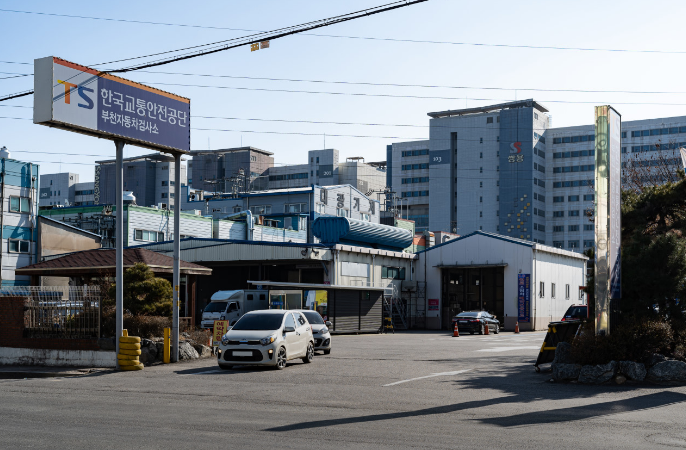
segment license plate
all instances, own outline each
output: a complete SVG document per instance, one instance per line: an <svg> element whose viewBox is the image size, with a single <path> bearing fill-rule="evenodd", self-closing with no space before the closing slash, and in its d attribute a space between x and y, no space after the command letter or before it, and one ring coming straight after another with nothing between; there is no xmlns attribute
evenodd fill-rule
<svg viewBox="0 0 686 450"><path fill-rule="evenodd" d="M253 355L254 354L250 351L233 351L233 356L240 357L249 357Z"/></svg>

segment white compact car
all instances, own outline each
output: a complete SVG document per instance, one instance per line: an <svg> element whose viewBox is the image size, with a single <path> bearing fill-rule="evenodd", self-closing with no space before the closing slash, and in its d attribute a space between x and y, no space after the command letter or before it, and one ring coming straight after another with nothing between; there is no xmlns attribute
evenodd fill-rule
<svg viewBox="0 0 686 450"><path fill-rule="evenodd" d="M235 365L260 365L273 366L279 369L285 369L288 360L300 358L306 363L310 363L314 357L314 340L311 326L305 317L300 312L284 310L261 310L245 313L222 338L218 354L218 363L220 368L229 370Z"/></svg>
<svg viewBox="0 0 686 450"><path fill-rule="evenodd" d="M322 351L326 355L331 354L331 335L329 329L332 326L330 321L325 322L318 312L313 310L296 310L306 317L311 326L315 344L315 351Z"/></svg>

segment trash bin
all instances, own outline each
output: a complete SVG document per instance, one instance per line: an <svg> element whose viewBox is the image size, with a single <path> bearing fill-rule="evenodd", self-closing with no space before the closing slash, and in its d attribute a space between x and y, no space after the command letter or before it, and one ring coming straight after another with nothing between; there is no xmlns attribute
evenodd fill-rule
<svg viewBox="0 0 686 450"><path fill-rule="evenodd" d="M553 322L549 323L548 331L543 342L535 366L536 372L540 372L540 365L553 362L556 348L559 343L567 341L578 334L582 321L580 320L571 320L573 321Z"/></svg>

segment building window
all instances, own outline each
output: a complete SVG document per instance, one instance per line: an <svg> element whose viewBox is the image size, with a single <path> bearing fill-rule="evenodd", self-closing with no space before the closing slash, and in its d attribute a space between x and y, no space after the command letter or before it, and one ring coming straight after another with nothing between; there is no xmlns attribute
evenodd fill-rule
<svg viewBox="0 0 686 450"><path fill-rule="evenodd" d="M319 157L316 157L316 162L318 165L319 161Z"/></svg>
<svg viewBox="0 0 686 450"><path fill-rule="evenodd" d="M484 143L483 142L483 137L481 137L480 140L480 144Z"/></svg>
<svg viewBox="0 0 686 450"><path fill-rule="evenodd" d="M147 230L140 230L136 229L134 232L134 240L140 241L153 242L159 242L164 241L164 232L153 231Z"/></svg>
<svg viewBox="0 0 686 450"><path fill-rule="evenodd" d="M579 247L579 242L578 240L574 240L572 241L568 241L568 248L573 249L578 249Z"/></svg>
<svg viewBox="0 0 686 450"><path fill-rule="evenodd" d="M319 203L317 203L316 206L316 212L320 214L326 213L325 212L325 208L326 208L325 204Z"/></svg>
<svg viewBox="0 0 686 450"><path fill-rule="evenodd" d="M487 124L492 124L493 122L493 117L487 117Z"/></svg>
<svg viewBox="0 0 686 450"><path fill-rule="evenodd" d="M563 248L563 241L553 241L553 247L558 248Z"/></svg>
<svg viewBox="0 0 686 450"><path fill-rule="evenodd" d="M564 217L564 211L554 211L553 213L553 217Z"/></svg>
<svg viewBox="0 0 686 450"><path fill-rule="evenodd" d="M480 173L483 173L483 167L480 167Z"/></svg>
<svg viewBox="0 0 686 450"><path fill-rule="evenodd" d="M382 266L382 278L387 279L401 280L405 280L405 268L392 267L388 267Z"/></svg>
<svg viewBox="0 0 686 450"><path fill-rule="evenodd" d="M261 205L257 206L253 206L249 208L253 214L260 215L266 215L271 214L272 209L271 205Z"/></svg>
<svg viewBox="0 0 686 450"><path fill-rule="evenodd" d="M365 221L371 222L370 215L365 213L364 213L360 213L360 220Z"/></svg>
<svg viewBox="0 0 686 450"><path fill-rule="evenodd" d="M251 155L251 162L256 162L257 160L256 156L255 155Z"/></svg>
<svg viewBox="0 0 686 450"><path fill-rule="evenodd" d="M575 217L579 216L579 210L570 210L568 215L571 217Z"/></svg>
<svg viewBox="0 0 686 450"><path fill-rule="evenodd" d="M568 227L568 231L573 232L575 232L579 231L579 225L569 225Z"/></svg>
<svg viewBox="0 0 686 450"><path fill-rule="evenodd" d="M539 297L543 298L545 295L545 284L542 280L540 283L539 281Z"/></svg>
<svg viewBox="0 0 686 450"><path fill-rule="evenodd" d="M594 194L587 194L583 196L584 201L594 201Z"/></svg>
<svg viewBox="0 0 686 450"><path fill-rule="evenodd" d="M538 120L538 114L534 112L534 119L537 120Z"/></svg>
<svg viewBox="0 0 686 450"><path fill-rule="evenodd" d="M480 152L480 157L482 160L483 156L483 152Z"/></svg>
<svg viewBox="0 0 686 450"><path fill-rule="evenodd" d="M560 225L558 226L553 226L553 232L563 232L564 230L564 226Z"/></svg>
<svg viewBox="0 0 686 450"><path fill-rule="evenodd" d="M342 208L337 208L337 216L342 217L348 217L348 212L346 209Z"/></svg>
<svg viewBox="0 0 686 450"><path fill-rule="evenodd" d="M297 213L306 212L306 204L304 203L296 203L292 204L285 204L284 211L286 213Z"/></svg>
<svg viewBox="0 0 686 450"><path fill-rule="evenodd" d="M480 188L483 188L483 181L480 181Z"/></svg>
<svg viewBox="0 0 686 450"><path fill-rule="evenodd" d="M162 180L164 181L161 181L161 186L167 186L168 184L166 180Z"/></svg>
<svg viewBox="0 0 686 450"><path fill-rule="evenodd" d="M10 196L10 212L17 212L26 213L30 212L30 202L28 197Z"/></svg>
<svg viewBox="0 0 686 450"><path fill-rule="evenodd" d="M554 196L553 198L553 202L556 203L560 202L564 202L564 196Z"/></svg>
<svg viewBox="0 0 686 450"><path fill-rule="evenodd" d="M30 241L24 240L8 239L8 251L11 253L30 253Z"/></svg>
<svg viewBox="0 0 686 450"><path fill-rule="evenodd" d="M161 198L167 198L167 193L161 193Z"/></svg>
<svg viewBox="0 0 686 450"><path fill-rule="evenodd" d="M588 249L589 248L593 248L595 244L594 241L595 240L584 240L584 248Z"/></svg>
<svg viewBox="0 0 686 450"><path fill-rule="evenodd" d="M590 224L586 224L585 226L584 224L584 231L594 231L594 225Z"/></svg>
<svg viewBox="0 0 686 450"><path fill-rule="evenodd" d="M556 296L556 285L555 283L551 283L551 298L553 298L553 300Z"/></svg>
<svg viewBox="0 0 686 450"><path fill-rule="evenodd" d="M483 211L480 211L480 217L483 217Z"/></svg>

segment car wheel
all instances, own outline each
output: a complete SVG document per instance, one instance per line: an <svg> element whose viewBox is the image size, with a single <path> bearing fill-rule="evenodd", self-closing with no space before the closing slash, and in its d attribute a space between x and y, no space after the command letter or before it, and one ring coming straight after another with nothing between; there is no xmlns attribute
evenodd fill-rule
<svg viewBox="0 0 686 450"><path fill-rule="evenodd" d="M276 366L275 366L277 370L282 370L286 367L287 359L286 350L284 347L280 347L277 355Z"/></svg>
<svg viewBox="0 0 686 450"><path fill-rule="evenodd" d="M324 355L328 355L332 352L331 351L330 349L326 350L323 351Z"/></svg>
<svg viewBox="0 0 686 450"><path fill-rule="evenodd" d="M219 364L219 367L224 370L231 370L234 368L232 367L234 366L230 365Z"/></svg>
<svg viewBox="0 0 686 450"><path fill-rule="evenodd" d="M499 325L496 325L495 328L494 334L498 334L499 332Z"/></svg>
<svg viewBox="0 0 686 450"><path fill-rule="evenodd" d="M314 358L314 348L312 343L308 343L306 354L302 359L304 363L311 363Z"/></svg>

